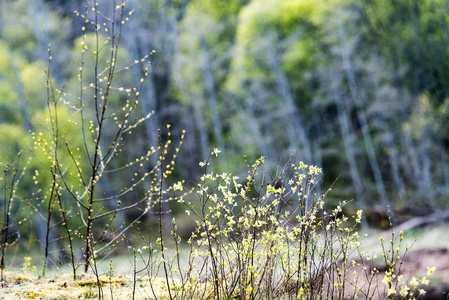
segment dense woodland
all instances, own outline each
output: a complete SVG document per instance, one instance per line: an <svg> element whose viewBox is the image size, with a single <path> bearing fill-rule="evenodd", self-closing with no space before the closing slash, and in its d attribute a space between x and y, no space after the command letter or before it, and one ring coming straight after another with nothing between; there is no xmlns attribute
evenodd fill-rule
<svg viewBox="0 0 449 300"><path fill-rule="evenodd" d="M117 73L114 83L115 88L137 86L146 71L137 61L150 54L151 66L140 94L139 113L142 117L154 112L136 131L132 146L126 149L117 164L142 156L159 143L157 132L169 123L174 145L185 134L170 182L184 181L184 185L194 184L203 172L198 163L207 159L215 147L222 151L211 167L217 172L229 172L245 178L248 166L261 156L265 157L264 169L268 177L291 158L322 167L322 192L333 186L327 198L331 201L353 200L352 204L364 209L391 207L394 214L428 214L448 208L449 182L449 2L444 0L169 0L133 0L126 3L126 11L132 13L122 30L122 43L116 60L120 67L133 66L126 72ZM17 160L17 152L23 150L20 160L23 165L31 157L27 170L31 175L23 178L18 192L23 199L39 198L39 192L47 189L46 170L30 147L32 133L45 132L48 94L46 87L49 43L52 51L51 63L53 84L64 91L64 101L69 107L80 92L78 76L83 44L95 44L95 31L88 27L82 40L83 19L78 15L90 7L92 1L70 0L1 0L0 8L0 160L5 166ZM109 175L102 183L101 192L106 194L126 178L127 174L118 176ZM83 141L75 123L68 123L64 129L70 136L70 144L82 147ZM114 2L99 1L99 10L107 16L114 8ZM110 106L121 107L126 98L114 93L109 102ZM142 191L137 189L120 200L131 203ZM72 118L69 111L60 110L59 120ZM18 202L12 210L18 212L30 202ZM93 57L85 56L86 67L93 63ZM90 73L85 73L86 82L95 80ZM37 174L42 174L38 184L33 183ZM27 207L40 211L38 204ZM105 128L105 136L114 134Z"/></svg>

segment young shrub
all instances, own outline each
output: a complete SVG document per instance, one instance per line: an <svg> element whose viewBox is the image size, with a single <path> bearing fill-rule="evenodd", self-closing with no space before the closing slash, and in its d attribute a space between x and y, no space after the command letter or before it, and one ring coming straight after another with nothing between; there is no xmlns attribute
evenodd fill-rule
<svg viewBox="0 0 449 300"><path fill-rule="evenodd" d="M12 246L17 241L20 236L18 228L21 224L28 220L21 214L16 212L15 204L20 198L17 194L17 189L27 169L29 162L20 170L19 165L22 152L19 152L15 161L11 164L0 162L0 172L1 170L0 179L1 184L0 191L1 191L0 198L1 199L0 206L0 211L3 218L1 226L0 239L0 247L1 251L0 258L0 281L3 287L4 281L4 272L6 264L6 249Z"/></svg>
<svg viewBox="0 0 449 300"><path fill-rule="evenodd" d="M46 175L42 174L39 182L43 185L40 199L45 203L45 219L46 227L44 247L45 251L43 276L47 263L51 232L55 227L60 228L60 233L69 243L74 278L76 278L75 245L82 245L84 272L91 268L98 279L99 273L96 262L97 257L112 250L117 244L125 238L125 232L134 224L143 218L165 194L163 182L172 172L178 149L169 154L172 144L171 136L167 125L164 141L160 137L160 144L146 150L145 154L140 154L131 147L133 132L152 115L140 116L138 112L140 94L150 66L149 54L126 67L118 67L117 62L121 41L121 30L132 14L132 10L127 12L125 2L115 5L112 15L108 18L103 15L97 1L85 1L84 13L75 13L85 21L82 31L81 46L81 63L78 69L78 77L79 91L75 94L66 92L65 87L61 89L54 88L51 73L51 49L48 50L49 58L47 74L47 115L43 123L47 131L32 133L34 156L46 168ZM136 64L144 64L144 76L136 87L124 88L116 78L119 72L124 72ZM137 216L127 225L120 214L132 209ZM130 160L125 159L125 153L134 155L134 159ZM120 178L113 184L110 178ZM100 283L98 284L100 298L102 294ZM93 81L86 81L86 77Z"/></svg>
<svg viewBox="0 0 449 300"><path fill-rule="evenodd" d="M370 257L361 251L361 243L357 229L361 222L362 210L349 219L343 212L344 203L329 211L325 202L325 195L316 195L314 191L321 169L303 164L288 164L274 176L265 181L259 170L264 161L263 156L253 164L244 180L227 173L216 174L206 172L210 160L200 163L205 172L196 188L178 200L187 207L187 213L195 217L197 226L188 242L191 248L186 267L179 264L178 237L174 231L176 254L168 264L172 267L166 275L168 286L172 286L176 297L231 299L333 299L381 296L391 298L400 295L405 298L415 296L419 285L428 279L412 279L409 286L405 284L400 268L399 248L392 236L391 249L383 248L384 257L390 257L385 260L386 267L384 283L376 280L380 271L373 266L369 269L360 267L370 263ZM178 182L175 189L182 189L182 185ZM215 150L210 155L218 155L219 150ZM385 283L389 289L382 289Z"/></svg>

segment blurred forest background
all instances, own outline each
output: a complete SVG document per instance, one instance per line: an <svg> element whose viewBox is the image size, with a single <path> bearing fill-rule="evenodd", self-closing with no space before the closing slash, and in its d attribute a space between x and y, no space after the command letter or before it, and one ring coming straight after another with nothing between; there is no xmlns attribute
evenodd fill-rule
<svg viewBox="0 0 449 300"><path fill-rule="evenodd" d="M187 131L171 181L185 180L185 185L196 182L202 171L198 163L207 159L214 147L222 150L218 160L212 167L217 172L229 172L245 178L248 165L260 156L265 156L265 170L272 173L286 162L294 150L301 161L323 167L322 192L333 186L327 200L335 204L343 200L353 200L351 205L368 211L368 216L385 211L388 204L395 215L427 215L449 209L449 2L444 0L134 0L126 3L126 10L135 10L122 32L123 42L118 61L122 67L131 64L153 51L150 71L139 101L141 116L156 112L137 133L138 137L121 159L128 161L145 154L153 146L158 145L157 129L170 123L174 141ZM30 157L29 137L44 128L47 96L44 72L47 68L48 44L52 45L52 65L55 84L75 98L80 86L78 80L83 20L73 12L84 10L84 0L1 0L0 5L0 162L12 163L21 149ZM115 78L115 86L135 87L145 71L138 66ZM105 191L117 185L122 178L111 176L102 182ZM107 16L113 9L113 1L99 1L100 10ZM32 161L28 170L34 174L45 172L40 164ZM20 186L23 191L35 190L31 177ZM140 191L136 190L121 201L131 201ZM123 99L115 95L109 102L118 105ZM93 34L87 31L87 42L94 42ZM72 144L78 143L74 134Z"/></svg>

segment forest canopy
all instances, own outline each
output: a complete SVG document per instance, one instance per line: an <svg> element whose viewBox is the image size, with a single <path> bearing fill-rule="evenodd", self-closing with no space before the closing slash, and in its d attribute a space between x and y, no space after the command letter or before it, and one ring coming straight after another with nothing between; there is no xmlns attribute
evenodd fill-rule
<svg viewBox="0 0 449 300"><path fill-rule="evenodd" d="M334 201L352 200L355 205L362 208L379 203L399 212L428 213L447 208L449 189L449 127L449 47L449 5L447 1L435 0L406 1L402 0L344 0L324 1L294 0L166 0L133 0L126 5L132 21L122 29L123 42L116 59L125 67L154 50L139 104L141 117L154 113L143 129L136 130L137 142L125 152L127 159L144 155L152 145L157 145L157 130L171 123L172 137L178 140L185 129L186 136L179 154L173 180L192 182L201 175L200 161L204 161L215 147L221 150L219 161L214 167L217 172L225 168L237 174L245 174L247 163L264 155L268 174L287 161L292 153L306 163L321 166L326 177L320 179L324 190L332 185ZM31 134L49 126L45 117L47 96L45 88L48 44L52 45L52 75L56 85L70 97L76 97L81 48L94 42L94 31L87 29L85 41L82 37L83 21L76 12L85 6L84 1L44 0L8 0L0 2L0 162L11 163L21 149L29 155ZM137 66L130 71L117 74L114 84L119 87L139 82L146 70ZM112 107L120 108L127 95L116 94L109 100ZM98 1L105 14L114 9L109 1ZM44 174L43 165L32 161L30 170ZM67 123L63 129L69 134L75 125ZM68 112L61 109L60 116L70 118ZM74 138L72 145L82 144Z"/></svg>

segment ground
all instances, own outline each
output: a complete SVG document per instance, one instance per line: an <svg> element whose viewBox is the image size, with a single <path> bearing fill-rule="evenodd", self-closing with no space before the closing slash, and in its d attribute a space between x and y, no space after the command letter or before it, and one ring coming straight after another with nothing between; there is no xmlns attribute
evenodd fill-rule
<svg viewBox="0 0 449 300"><path fill-rule="evenodd" d="M424 228L405 234L404 247L412 245L411 249L404 258L402 267L404 278L416 276L427 276L431 283L424 287L428 293L421 299L449 299L449 232L445 223L436 226ZM35 275L29 270L16 269L16 270L6 270L4 286L0 290L0 299L10 300L23 299L59 300L66 299L98 299L98 290L95 277L91 275L80 275L75 282L69 271L55 270L44 278ZM125 261L122 266L117 266L116 271L112 276L102 276L101 280L105 299L133 299L133 290L135 299L169 299L168 291L164 278L159 277L152 280L151 285L147 277L137 278L135 282L130 269L130 264ZM371 242L367 242L364 247L368 250L375 249L375 245L378 236L389 232L377 232L372 234ZM427 275L428 267L436 267L435 273L431 277ZM170 293L176 293L175 287Z"/></svg>

